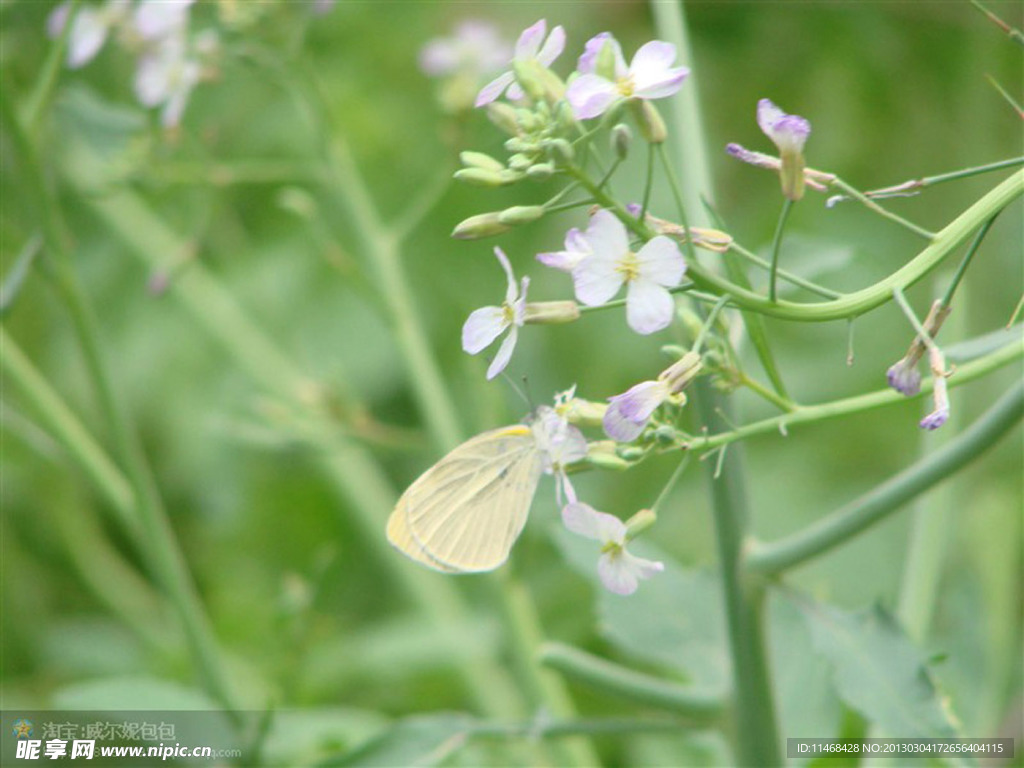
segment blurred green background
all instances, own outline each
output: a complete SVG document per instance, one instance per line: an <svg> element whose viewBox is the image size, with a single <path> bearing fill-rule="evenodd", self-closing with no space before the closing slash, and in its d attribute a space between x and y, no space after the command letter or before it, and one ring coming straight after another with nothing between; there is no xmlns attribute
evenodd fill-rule
<svg viewBox="0 0 1024 768"><path fill-rule="evenodd" d="M191 573L228 659L232 679L255 709L268 704L312 713L344 706L367 717L332 738L349 747L394 718L420 712L473 709L452 673L461 645L414 611L387 559L354 514L284 406L250 377L176 299L174 287L159 297L146 290L153 273L62 172L74 138L105 152L97 196L128 187L171 229L305 375L342 403L337 420L312 426L335 436L367 423L384 437L366 444L398 492L439 456L423 426L399 349L369 280L366 258L330 193L317 180L321 131L341 130L385 220L400 216L419 192L451 174L462 148L502 155L501 138L481 114L448 116L437 106L436 85L417 68L417 51L465 18L490 19L511 39L540 16L566 27L569 43L555 70L565 74L591 35L612 29L628 54L655 35L647 4L637 2L513 3L342 2L317 19L303 3L198 3L192 24L219 30L223 54L217 77L196 87L179 132L171 137L133 100L130 55L112 44L81 71L62 70L54 101L33 139L56 186L77 273L94 308L119 398L134 422ZM777 178L725 156L728 141L769 151L754 118L762 96L811 121L807 163L868 189L1022 154L1021 121L985 78L991 75L1019 99L1022 89L1021 51L966 2L697 3L686 7L700 97L720 212L738 241L765 254L779 213ZM173 618L152 587L144 560L115 525L104 500L35 421L23 396L5 386L2 415L3 707L59 706L92 681L130 674L196 688L194 670ZM1022 451L1019 431L918 504L953 507L936 616L924 646L967 736L987 736L1020 721ZM451 182L401 251L419 316L466 435L520 419L528 409L504 382L484 382L485 361L461 352L458 331L470 310L501 300L505 281L490 252L496 242L531 279L531 299L568 298L570 280L533 262L533 253L559 248L566 228L584 223L580 212L551 217L492 241L453 242L452 226L471 214L544 199L544 188L481 190ZM755 439L746 446L756 533L768 539L797 529L899 471L945 436L916 428L928 404L917 400L867 414ZM565 327L526 327L509 370L541 402L576 382L581 395L600 400L658 372L669 333L646 339L630 333L620 312L606 312ZM846 367L847 326L766 323L792 395L808 404L878 389L910 340L910 328L889 304L855 322L856 365ZM828 211L813 191L792 215L785 266L842 291L862 287L895 270L918 251L917 239L848 202ZM546 636L616 657L595 624L596 581L571 569L553 540L558 515L546 480L508 568L529 584ZM7 330L102 444L111 443L61 297L43 269L35 269L3 321ZM793 575L792 582L843 606L896 605L911 519L905 512ZM1022 292L1020 204L1001 216L971 268L944 333L949 344L1004 326ZM24 106L52 45L43 32L50 2L0 3L3 98ZM651 537L686 566L715 562L704 469L695 463L676 488ZM624 474L588 472L576 487L594 506L624 516L653 502L675 464L666 457ZM22 194L24 168L5 133L0 232L5 276L38 223ZM936 187L890 207L926 227L940 229L1006 172ZM968 424L1022 372L1018 367L952 391L952 432ZM486 641L501 644L489 590L470 577L458 579ZM577 705L584 714L630 713L630 706L573 686ZM321 90L334 127L327 128L294 98L295 82ZM631 740L603 739L602 756L613 765L645 762ZM908 294L921 315L952 273L947 269ZM639 194L644 163L638 155L623 171L617 188ZM738 394L741 421L772 415L769 405ZM989 7L1019 27L1020 3L989 2ZM298 195L311 205L305 218L281 203ZM263 169L265 180L232 178L245 166ZM661 189L652 210L668 215L671 201ZM415 579L445 580L423 569Z"/></svg>

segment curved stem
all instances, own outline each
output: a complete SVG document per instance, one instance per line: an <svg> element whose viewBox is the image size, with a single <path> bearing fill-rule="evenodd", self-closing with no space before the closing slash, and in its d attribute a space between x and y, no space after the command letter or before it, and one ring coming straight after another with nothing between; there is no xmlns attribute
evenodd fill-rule
<svg viewBox="0 0 1024 768"><path fill-rule="evenodd" d="M702 723L713 722L722 716L724 708L722 699L714 692L700 691L625 668L604 659L566 645L551 642L543 645L540 652L540 662L570 678L612 695L682 714Z"/></svg>
<svg viewBox="0 0 1024 768"><path fill-rule="evenodd" d="M1016 383L981 417L970 427L944 446L860 498L806 529L774 543L756 545L749 554L747 564L751 571L765 575L773 575L799 565L845 543L869 527L897 510L916 495L938 483L976 458L1006 434L1024 415L1024 383Z"/></svg>

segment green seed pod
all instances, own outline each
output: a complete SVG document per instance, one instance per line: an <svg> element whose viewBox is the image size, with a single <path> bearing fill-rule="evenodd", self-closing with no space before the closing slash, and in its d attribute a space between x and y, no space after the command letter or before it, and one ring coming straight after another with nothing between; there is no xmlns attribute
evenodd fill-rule
<svg viewBox="0 0 1024 768"><path fill-rule="evenodd" d="M667 129L664 121L656 107L648 100L631 100L630 105L642 137L651 144L661 144L667 139Z"/></svg>
<svg viewBox="0 0 1024 768"><path fill-rule="evenodd" d="M619 160L625 160L628 156L629 151L632 140L632 132L627 124L621 123L617 123L613 128L611 132L611 139L612 147Z"/></svg>

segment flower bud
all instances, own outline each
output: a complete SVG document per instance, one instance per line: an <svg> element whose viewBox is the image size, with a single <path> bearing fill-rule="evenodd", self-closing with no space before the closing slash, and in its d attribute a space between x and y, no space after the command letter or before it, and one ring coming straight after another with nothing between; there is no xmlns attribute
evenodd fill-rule
<svg viewBox="0 0 1024 768"><path fill-rule="evenodd" d="M524 322L538 324L558 324L571 322L577 320L580 315L578 304L572 300L564 300L560 301L553 301L526 303L524 310Z"/></svg>
<svg viewBox="0 0 1024 768"><path fill-rule="evenodd" d="M458 169L452 176L457 180L477 186L494 187L512 184L521 177L518 173L505 169L497 171L475 167Z"/></svg>
<svg viewBox="0 0 1024 768"><path fill-rule="evenodd" d="M604 78L613 82L617 80L616 71L615 44L610 36L600 48L594 63L594 73Z"/></svg>
<svg viewBox="0 0 1024 768"><path fill-rule="evenodd" d="M487 117L497 128L510 135L517 135L519 132L519 126L516 117L516 109L507 103L494 101L487 105L486 110Z"/></svg>
<svg viewBox="0 0 1024 768"><path fill-rule="evenodd" d="M783 195L794 202L803 198L805 187L805 179L804 175L805 163L802 152L783 150L781 154L780 181Z"/></svg>
<svg viewBox="0 0 1024 768"><path fill-rule="evenodd" d="M518 153L513 155L509 159L509 166L513 171L525 173L534 163L534 159L530 156L525 154Z"/></svg>
<svg viewBox="0 0 1024 768"><path fill-rule="evenodd" d="M667 137L667 129L664 121L658 110L649 100L639 99L629 102L642 137L651 144L663 143Z"/></svg>
<svg viewBox="0 0 1024 768"><path fill-rule="evenodd" d="M617 123L613 128L611 132L611 139L612 147L618 159L623 161L627 158L632 140L632 133L628 125L621 123Z"/></svg>
<svg viewBox="0 0 1024 768"><path fill-rule="evenodd" d="M579 426L600 426L608 407L606 403L599 403L573 397L558 408L559 412L569 423Z"/></svg>
<svg viewBox="0 0 1024 768"><path fill-rule="evenodd" d="M627 531L626 536L627 540L631 540L651 527L656 522L657 518L656 514L650 509L642 509L636 513L626 521L626 525Z"/></svg>
<svg viewBox="0 0 1024 768"><path fill-rule="evenodd" d="M587 446L587 461L594 466L607 469L624 470L630 468L630 462L622 458L616 450L616 445L612 440L590 441Z"/></svg>
<svg viewBox="0 0 1024 768"><path fill-rule="evenodd" d="M489 212L469 217L458 224L453 231L451 236L456 239L470 240L483 238L507 232L511 227L501 221L499 212Z"/></svg>
<svg viewBox="0 0 1024 768"><path fill-rule="evenodd" d="M545 214L546 210L543 206L513 206L498 213L497 217L500 224L511 226L530 223L539 219Z"/></svg>
<svg viewBox="0 0 1024 768"><path fill-rule="evenodd" d="M505 149L513 153L536 153L539 149L538 143L519 137L512 137L504 142Z"/></svg>
<svg viewBox="0 0 1024 768"><path fill-rule="evenodd" d="M537 163L527 169L526 174L531 180L540 182L549 180L554 175L555 171L553 164L549 163Z"/></svg>
<svg viewBox="0 0 1024 768"><path fill-rule="evenodd" d="M545 147L553 161L559 164L567 164L572 162L574 158L574 150L571 143L565 139L559 138L545 142Z"/></svg>
<svg viewBox="0 0 1024 768"><path fill-rule="evenodd" d="M462 151L459 156L462 163L468 168L475 168L499 172L505 170L505 166L501 162L487 154L473 151Z"/></svg>

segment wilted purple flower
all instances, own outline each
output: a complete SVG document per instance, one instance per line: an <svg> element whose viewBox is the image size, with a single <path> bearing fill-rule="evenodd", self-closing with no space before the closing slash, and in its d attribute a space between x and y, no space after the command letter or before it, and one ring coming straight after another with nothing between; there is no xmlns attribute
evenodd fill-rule
<svg viewBox="0 0 1024 768"><path fill-rule="evenodd" d="M569 85L566 95L577 119L589 119L603 114L618 99L641 99L646 100L662 98L675 94L690 71L687 67L671 67L676 57L675 45L661 41L651 41L640 47L627 67L619 43L606 31L589 40L578 62L579 76ZM613 66L610 72L599 72L600 52L606 46L611 46Z"/></svg>
<svg viewBox="0 0 1024 768"><path fill-rule="evenodd" d="M663 563L649 560L632 555L626 548L627 538L627 526L617 517L596 510L582 502L574 502L565 506L562 511L563 522L569 531L601 543L601 553L598 563L598 574L603 585L611 592L622 595L628 595L635 592L641 579L647 579L664 569Z"/></svg>
<svg viewBox="0 0 1024 768"><path fill-rule="evenodd" d="M546 20L541 19L522 33L515 46L513 62L521 62L536 61L545 67L549 67L563 51L565 43L565 32L561 26L555 26L545 40L547 28ZM476 99L475 106L479 107L491 103L507 91L508 97L514 101L524 97L522 89L515 82L515 72L510 70L501 74L482 89Z"/></svg>
<svg viewBox="0 0 1024 768"><path fill-rule="evenodd" d="M555 264L570 265L585 243L589 250L572 269L577 299L588 306L599 306L609 301L625 283L627 287L627 322L635 332L646 335L667 327L671 321L673 310L672 298L667 288L679 286L686 268L677 244L667 236L655 236L636 253L631 252L626 228L609 210L601 209L593 215L585 234L566 238L570 251L547 255Z"/></svg>
<svg viewBox="0 0 1024 768"><path fill-rule="evenodd" d="M786 114L768 99L761 99L758 104L757 113L757 121L762 130L776 145L780 154L780 178L783 194L790 200L799 200L803 195L805 181L803 148L811 129L808 121L800 116Z"/></svg>
<svg viewBox="0 0 1024 768"><path fill-rule="evenodd" d="M507 257L501 249L496 247L494 253L506 274L508 283L505 300L501 306L486 306L472 312L462 328L462 347L469 354L477 354L494 342L507 329L508 333L487 371L486 379L493 379L508 365L517 340L518 330L524 323L526 296L529 280L528 276L523 278L520 292L517 296L517 284Z"/></svg>
<svg viewBox="0 0 1024 768"><path fill-rule="evenodd" d="M489 22L476 20L464 20L457 26L452 37L437 38L429 41L420 53L419 64L424 73L433 77L442 77L460 73L479 75L492 73L507 64L512 54L511 46L500 36L496 27Z"/></svg>
<svg viewBox="0 0 1024 768"><path fill-rule="evenodd" d="M921 420L920 427L929 430L934 430L942 426L948 419L950 411L946 378L949 374L945 369L945 361L942 353L937 347L933 346L929 349L930 365L933 376L933 397L934 409Z"/></svg>
<svg viewBox="0 0 1024 768"><path fill-rule="evenodd" d="M887 372L887 379L889 386L907 397L915 396L920 390L921 375L917 367L918 358L913 360L908 356L903 358L889 368Z"/></svg>

